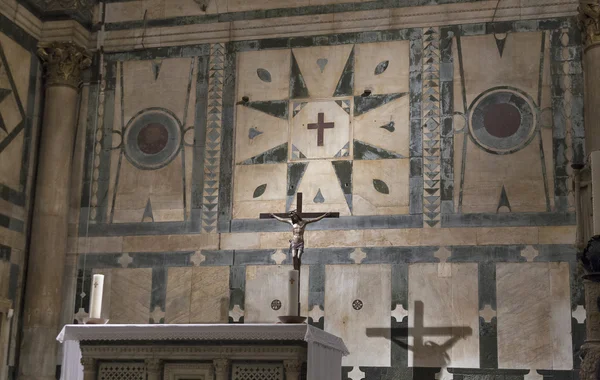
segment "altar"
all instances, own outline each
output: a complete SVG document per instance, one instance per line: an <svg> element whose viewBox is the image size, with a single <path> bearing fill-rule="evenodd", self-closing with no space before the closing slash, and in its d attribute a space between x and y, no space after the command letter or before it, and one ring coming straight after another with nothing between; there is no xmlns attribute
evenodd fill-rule
<svg viewBox="0 0 600 380"><path fill-rule="evenodd" d="M56 339L63 344L63 356L61 380L110 380L114 379L149 380L263 380L341 380L341 358L349 353L342 339L310 325L302 324L263 324L175 325L157 324L151 325L66 325Z"/></svg>

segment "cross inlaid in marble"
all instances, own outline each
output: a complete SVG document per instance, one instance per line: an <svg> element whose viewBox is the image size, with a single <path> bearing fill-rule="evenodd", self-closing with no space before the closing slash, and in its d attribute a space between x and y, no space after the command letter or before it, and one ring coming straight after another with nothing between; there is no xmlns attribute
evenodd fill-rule
<svg viewBox="0 0 600 380"><path fill-rule="evenodd" d="M317 129L317 146L324 146L324 129L333 129L336 123L330 122L325 123L325 118L324 113L318 113L318 123L309 123L307 127L309 130L313 129Z"/></svg>

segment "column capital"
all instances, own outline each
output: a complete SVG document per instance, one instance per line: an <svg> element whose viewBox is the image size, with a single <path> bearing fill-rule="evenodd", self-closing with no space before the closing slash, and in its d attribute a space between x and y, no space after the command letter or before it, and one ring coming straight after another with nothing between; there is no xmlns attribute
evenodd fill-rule
<svg viewBox="0 0 600 380"><path fill-rule="evenodd" d="M37 53L43 62L45 68L46 84L47 87L51 86L64 85L76 88L80 85L82 78L82 71L88 68L92 62L90 53L82 47L71 42L54 42L46 44L39 44Z"/></svg>
<svg viewBox="0 0 600 380"><path fill-rule="evenodd" d="M579 15L579 25L583 34L583 41L585 48L593 45L600 44L600 4L599 0L579 0L579 5L578 9Z"/></svg>

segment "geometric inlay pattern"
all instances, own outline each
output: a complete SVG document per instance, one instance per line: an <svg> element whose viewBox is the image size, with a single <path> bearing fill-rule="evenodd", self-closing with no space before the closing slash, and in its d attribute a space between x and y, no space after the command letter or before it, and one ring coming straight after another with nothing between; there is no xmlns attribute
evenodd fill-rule
<svg viewBox="0 0 600 380"><path fill-rule="evenodd" d="M423 55L422 98L423 156L424 183L423 206L424 227L440 227L441 200L440 195L440 167L441 163L440 156L440 93L439 89L440 81L440 36L438 28L424 28L423 33Z"/></svg>
<svg viewBox="0 0 600 380"><path fill-rule="evenodd" d="M222 97L223 93L225 46L221 43L211 45L209 68L209 84L208 115L206 135L206 144L204 181L202 215L202 232L216 232L218 209L218 196L219 188L221 132L222 122Z"/></svg>
<svg viewBox="0 0 600 380"><path fill-rule="evenodd" d="M282 366L277 364L235 364L232 369L232 380L283 380L284 371Z"/></svg>
<svg viewBox="0 0 600 380"><path fill-rule="evenodd" d="M101 363L99 367L98 376L98 380L145 380L146 376L146 366L142 363Z"/></svg>
<svg viewBox="0 0 600 380"><path fill-rule="evenodd" d="M515 88L501 87L496 87L483 92L474 100L470 110L471 120L469 124L469 131L474 142L487 152L497 154L506 154L513 153L523 148L533 139L537 121L535 116L536 112L533 107L534 102L527 94Z"/></svg>
<svg viewBox="0 0 600 380"><path fill-rule="evenodd" d="M181 147L182 127L176 116L171 112L165 109L159 108L152 108L142 111L133 117L126 128L124 138L124 150L126 158L136 167L143 170L153 170L163 167L173 160L177 155Z"/></svg>

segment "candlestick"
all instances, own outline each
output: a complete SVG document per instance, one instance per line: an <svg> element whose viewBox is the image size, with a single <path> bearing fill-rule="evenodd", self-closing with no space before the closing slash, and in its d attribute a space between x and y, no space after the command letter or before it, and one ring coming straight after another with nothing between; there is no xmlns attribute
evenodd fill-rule
<svg viewBox="0 0 600 380"><path fill-rule="evenodd" d="M298 296L299 290L299 272L296 270L290 270L288 277L288 316L299 316L298 304L299 300Z"/></svg>
<svg viewBox="0 0 600 380"><path fill-rule="evenodd" d="M93 276L91 289L90 308L89 310L90 318L101 318L102 301L103 291L104 275L97 274Z"/></svg>

